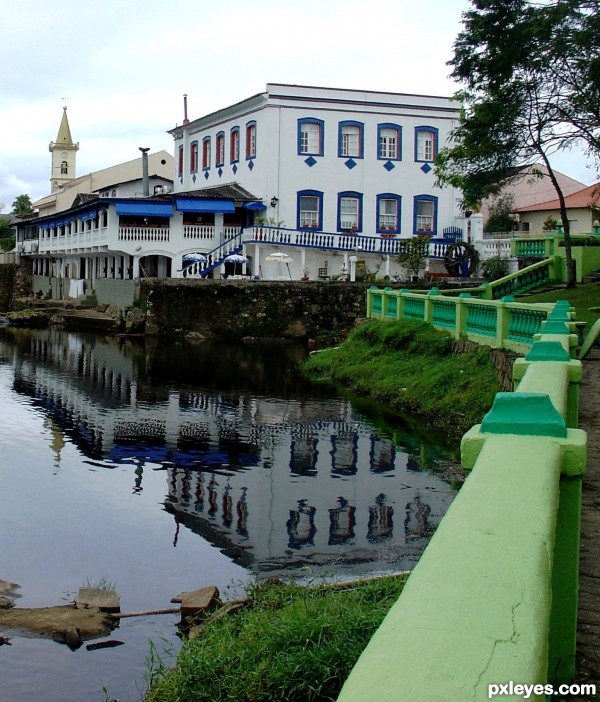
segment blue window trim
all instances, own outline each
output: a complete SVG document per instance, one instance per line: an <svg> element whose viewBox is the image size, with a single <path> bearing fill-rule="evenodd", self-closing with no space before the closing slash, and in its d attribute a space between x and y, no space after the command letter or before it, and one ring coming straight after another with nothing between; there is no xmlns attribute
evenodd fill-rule
<svg viewBox="0 0 600 702"><path fill-rule="evenodd" d="M297 224L296 228L300 230L309 231L322 231L323 227L323 199L324 193L322 191L308 189L297 192L297 209L296 218ZM301 198L307 196L317 197L319 201L318 225L316 229L304 226L301 226L301 220L300 218L301 210L300 206Z"/></svg>
<svg viewBox="0 0 600 702"><path fill-rule="evenodd" d="M435 236L437 235L438 217L438 197L425 194L415 195L413 202L413 234L417 235L426 233L428 235ZM417 229L417 225L416 221L417 215L417 203L420 201L429 201L434 203L433 216L433 225L431 231L424 232Z"/></svg>
<svg viewBox="0 0 600 702"><path fill-rule="evenodd" d="M245 154L246 160L256 159L257 149L257 131L256 120L251 120L246 123L245 128L246 146L245 150ZM248 135L248 131L250 127L254 127L255 145L254 154L249 154L249 144L247 143Z"/></svg>
<svg viewBox="0 0 600 702"><path fill-rule="evenodd" d="M230 149L230 164L234 164L239 162L240 140L240 127L236 125L230 129L230 137L229 135L230 143L229 141ZM233 150L231 150L232 134L237 132L238 136L238 158L234 158Z"/></svg>
<svg viewBox="0 0 600 702"><path fill-rule="evenodd" d="M221 131L216 134L215 139L215 167L223 166L225 162L225 135L224 131ZM221 160L219 160L218 145L219 138L223 138L223 156Z"/></svg>
<svg viewBox="0 0 600 702"><path fill-rule="evenodd" d="M401 234L401 212L402 196L392 193L381 193L376 196L377 201L376 208L376 233L388 233ZM382 230L379 223L380 219L380 202L383 200L395 200L397 203L397 213L396 228L391 230L390 229Z"/></svg>
<svg viewBox="0 0 600 702"><path fill-rule="evenodd" d="M439 129L431 126L419 126L415 127L414 144L414 158L415 162L426 163L434 162L438 152L439 136ZM433 158L431 160L421 159L417 158L418 148L418 136L420 132L431 132L434 136Z"/></svg>
<svg viewBox="0 0 600 702"><path fill-rule="evenodd" d="M212 158L212 150L211 137L207 136L202 139L202 152L201 156L202 160L202 171L206 171L210 170L211 166L210 162ZM209 145L209 157L207 166L204 163L204 152L206 143L210 144Z"/></svg>
<svg viewBox="0 0 600 702"><path fill-rule="evenodd" d="M363 194L355 191L344 191L337 194L337 231L342 231L341 222L341 199L344 197L348 197L357 198L358 202L357 228L353 231L359 233L363 231Z"/></svg>
<svg viewBox="0 0 600 702"><path fill-rule="evenodd" d="M199 160L200 158L199 145L197 140L195 140L190 143L189 153L190 155L190 173L197 173ZM192 155L194 144L196 147L196 167L195 170L192 166L193 164Z"/></svg>
<svg viewBox="0 0 600 702"><path fill-rule="evenodd" d="M355 158L364 159L364 123L352 120L346 120L338 122L338 158ZM344 126L351 126L358 127L359 131L359 147L357 155L342 155L342 130Z"/></svg>
<svg viewBox="0 0 600 702"><path fill-rule="evenodd" d="M377 143L376 147L378 160L391 161L402 161L402 127L395 123L381 123L377 125ZM382 129L393 129L397 131L397 156L394 158L385 157L381 155L380 147L381 133Z"/></svg>
<svg viewBox="0 0 600 702"><path fill-rule="evenodd" d="M324 156L324 129L325 125L324 121L316 118L308 117L306 118L298 118L297 135L297 153L301 156ZM310 151L303 152L301 149L301 144L302 126L309 123L312 124L316 124L320 126L320 134L319 147L316 152L308 152Z"/></svg>

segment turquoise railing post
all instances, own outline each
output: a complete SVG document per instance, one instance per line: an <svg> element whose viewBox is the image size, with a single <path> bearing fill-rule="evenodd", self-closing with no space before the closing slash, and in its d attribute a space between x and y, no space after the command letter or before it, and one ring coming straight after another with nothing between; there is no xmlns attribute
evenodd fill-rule
<svg viewBox="0 0 600 702"><path fill-rule="evenodd" d="M496 346L499 348L503 348L507 339L509 334L510 318L510 310L506 304L510 302L515 302L514 296L508 295L502 298L498 306L498 314L496 322Z"/></svg>
<svg viewBox="0 0 600 702"><path fill-rule="evenodd" d="M435 287L432 287L425 297L424 320L426 322L431 323L433 315L433 301L431 298L432 296L436 296L440 294L439 288Z"/></svg>
<svg viewBox="0 0 600 702"><path fill-rule="evenodd" d="M468 311L465 301L472 298L470 293L461 293L457 299L456 321L455 330L455 338L459 340L466 331Z"/></svg>

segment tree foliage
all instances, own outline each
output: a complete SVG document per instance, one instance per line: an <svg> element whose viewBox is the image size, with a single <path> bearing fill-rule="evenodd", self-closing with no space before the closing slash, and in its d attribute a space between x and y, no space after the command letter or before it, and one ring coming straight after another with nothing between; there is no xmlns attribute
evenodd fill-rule
<svg viewBox="0 0 600 702"><path fill-rule="evenodd" d="M20 217L33 213L33 207L32 202L29 195L25 194L17 196L12 205L12 213Z"/></svg>
<svg viewBox="0 0 600 702"><path fill-rule="evenodd" d="M509 193L501 193L493 199L489 207L489 215L487 220L484 225L484 231L489 232L503 232L512 231L515 220L512 214L515 204L514 196Z"/></svg>
<svg viewBox="0 0 600 702"><path fill-rule="evenodd" d="M429 237L425 236L414 236L402 242L402 247L396 258L397 262L401 264L411 276L418 276L421 269L424 268L426 259L429 251Z"/></svg>
<svg viewBox="0 0 600 702"><path fill-rule="evenodd" d="M600 0L550 0L546 2L533 2L526 0L471 0L472 9L463 14L463 27L454 44L452 75L464 88L456 95L463 105L459 124L453 131L454 145L440 151L436 167L437 184L450 184L462 190L465 207L471 209L488 196L499 193L506 184L519 175L519 167L533 161L543 161L560 200L570 284L574 283L574 269L570 251L570 232L564 197L550 161L556 151L581 145L598 167L600 163L600 23L598 12Z"/></svg>

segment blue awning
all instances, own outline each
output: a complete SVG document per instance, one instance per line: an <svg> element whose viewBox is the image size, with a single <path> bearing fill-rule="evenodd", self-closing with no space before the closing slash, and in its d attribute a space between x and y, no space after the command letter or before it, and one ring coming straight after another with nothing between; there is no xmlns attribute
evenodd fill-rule
<svg viewBox="0 0 600 702"><path fill-rule="evenodd" d="M117 215L123 215L167 217L171 217L173 212L172 205L169 203L142 201L140 202L117 203L115 207Z"/></svg>
<svg viewBox="0 0 600 702"><path fill-rule="evenodd" d="M247 203L244 203L243 207L250 210L264 210L266 209L266 205L261 202L251 202Z"/></svg>
<svg viewBox="0 0 600 702"><path fill-rule="evenodd" d="M83 213L80 217L81 220L84 221L95 219L97 213L96 209L92 211Z"/></svg>
<svg viewBox="0 0 600 702"><path fill-rule="evenodd" d="M202 198L176 198L176 205L178 211L185 212L223 213L231 213L235 212L233 201L229 200Z"/></svg>

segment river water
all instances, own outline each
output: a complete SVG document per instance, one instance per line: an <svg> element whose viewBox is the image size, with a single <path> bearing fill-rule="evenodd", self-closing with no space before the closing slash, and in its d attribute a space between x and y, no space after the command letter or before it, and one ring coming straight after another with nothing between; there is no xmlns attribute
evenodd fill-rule
<svg viewBox="0 0 600 702"><path fill-rule="evenodd" d="M52 330L33 331L4 328L0 330L0 578L20 584L18 607L52 606L73 601L80 587L108 581L119 593L123 613L171 607L170 599L181 592L216 584L223 599L235 597L256 577L285 576L307 582L323 577L353 578L363 574L411 569L453 497L456 487L443 479L437 466L454 451L396 419L383 418L339 395L307 385L294 370L307 353L304 347L284 344L230 344L207 341L197 345L130 340ZM11 644L0 646L0 702L129 702L141 700L151 654L170 666L180 645L176 615L124 619L109 637L71 649L64 644L4 631Z"/></svg>

